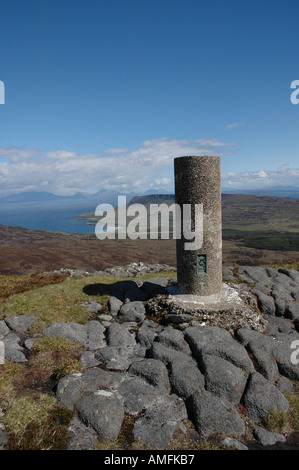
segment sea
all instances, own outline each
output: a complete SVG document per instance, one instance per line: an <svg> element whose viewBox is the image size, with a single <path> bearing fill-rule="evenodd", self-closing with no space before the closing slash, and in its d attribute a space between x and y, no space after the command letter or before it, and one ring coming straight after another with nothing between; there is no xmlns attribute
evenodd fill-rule
<svg viewBox="0 0 299 470"><path fill-rule="evenodd" d="M95 233L95 225L87 224L88 220L75 219L76 216L82 213L95 211L97 204L95 201L82 200L62 200L34 202L0 203L0 224L10 226L17 226L29 229L38 229L50 231L69 233L82 234Z"/></svg>

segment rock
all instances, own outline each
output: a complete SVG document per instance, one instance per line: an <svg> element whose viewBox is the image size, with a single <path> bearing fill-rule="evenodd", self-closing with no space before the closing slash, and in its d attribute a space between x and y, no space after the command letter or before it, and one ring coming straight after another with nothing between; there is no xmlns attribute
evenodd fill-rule
<svg viewBox="0 0 299 470"><path fill-rule="evenodd" d="M80 398L85 389L84 383L82 380L82 373L76 373L63 377L58 382L56 390L56 398L59 404L67 408L72 409L74 405Z"/></svg>
<svg viewBox="0 0 299 470"><path fill-rule="evenodd" d="M185 338L201 368L201 359L203 354L208 354L220 357L228 361L247 372L253 371L253 365L244 347L235 340L228 331L222 328L214 326L200 328L190 327L185 330Z"/></svg>
<svg viewBox="0 0 299 470"><path fill-rule="evenodd" d="M113 316L117 315L123 303L122 300L119 299L115 296L110 296L109 300L108 301L108 309L111 315Z"/></svg>
<svg viewBox="0 0 299 470"><path fill-rule="evenodd" d="M146 410L143 416L137 419L135 423L133 432L134 438L139 440L148 446L155 450L164 449L170 442L176 429L181 427L182 420L187 419L187 412L183 400L173 394L166 397L158 401Z"/></svg>
<svg viewBox="0 0 299 470"><path fill-rule="evenodd" d="M132 321L137 322L142 322L145 318L145 309L144 304L140 301L132 301L121 306L120 311L119 309L118 317L121 322L128 322Z"/></svg>
<svg viewBox="0 0 299 470"><path fill-rule="evenodd" d="M222 446L223 445L229 448L233 448L237 450L249 450L248 447L237 440L233 438L228 437L221 441Z"/></svg>
<svg viewBox="0 0 299 470"><path fill-rule="evenodd" d="M24 347L29 350L33 348L35 341L35 339L33 338L27 338L24 342Z"/></svg>
<svg viewBox="0 0 299 470"><path fill-rule="evenodd" d="M262 314L275 315L276 308L275 305L274 299L270 295L266 295L266 294L257 289L253 289L252 292L253 293L257 296L258 302L258 307Z"/></svg>
<svg viewBox="0 0 299 470"><path fill-rule="evenodd" d="M231 269L228 267L223 267L222 269L222 273L223 281L235 281L235 278L233 273L233 269Z"/></svg>
<svg viewBox="0 0 299 470"><path fill-rule="evenodd" d="M205 383L206 390L214 394L225 398L231 402L236 403L240 402L242 396L247 382L248 374L239 368L227 361L217 356L207 355L204 354L202 358L202 365L204 369Z"/></svg>
<svg viewBox="0 0 299 470"><path fill-rule="evenodd" d="M104 370L97 367L95 367L81 372L71 374L60 379L57 385L56 392L56 398L61 405L71 409L79 400L84 392L89 391L95 391L99 389L116 389L120 383L123 377L122 374Z"/></svg>
<svg viewBox="0 0 299 470"><path fill-rule="evenodd" d="M142 346L149 348L151 347L154 340L163 328L155 322L151 320L145 319L136 334L136 341Z"/></svg>
<svg viewBox="0 0 299 470"><path fill-rule="evenodd" d="M161 343L154 341L149 351L149 355L151 358L158 359L167 364L175 360L178 360L184 362L185 362L188 358L190 363L195 363L195 361L189 356L181 352L174 349L163 346Z"/></svg>
<svg viewBox="0 0 299 470"><path fill-rule="evenodd" d="M188 398L197 391L204 390L205 383L204 377L199 370L195 363L190 363L190 360L182 361L178 359L175 359L169 363L169 378L172 390L175 394L184 399Z"/></svg>
<svg viewBox="0 0 299 470"><path fill-rule="evenodd" d="M287 412L289 405L287 400L281 392L270 382L257 372L253 372L249 378L247 388L242 399L242 403L248 411L248 416L254 421L259 422L266 418L271 409L275 409L276 408L282 411Z"/></svg>
<svg viewBox="0 0 299 470"><path fill-rule="evenodd" d="M160 396L159 389L152 386L147 383L139 377L134 376L132 377L127 377L121 384L118 389L118 395L121 396L124 404L125 410L128 414L136 415L144 409L146 409L152 405Z"/></svg>
<svg viewBox="0 0 299 470"><path fill-rule="evenodd" d="M168 375L168 371L166 367L160 360L147 358L141 360L133 362L129 368L128 372L136 375L144 379L151 385L159 389L163 393L170 393L170 384Z"/></svg>
<svg viewBox="0 0 299 470"><path fill-rule="evenodd" d="M252 266L243 266L238 268L238 274L242 274L245 273L251 280L250 284L251 283L253 282L257 285L264 285L266 286L270 284L268 274L266 268L262 267Z"/></svg>
<svg viewBox="0 0 299 470"><path fill-rule="evenodd" d="M279 378L279 370L275 359L273 355L273 351L275 346L275 340L272 338L261 334L258 338L252 340L248 343L246 348L256 362L258 367L259 372L267 379L274 382Z"/></svg>
<svg viewBox="0 0 299 470"><path fill-rule="evenodd" d="M125 326L119 324L115 322L111 324L109 328L107 328L106 333L107 345L110 346L126 348L127 347L134 347L136 343L135 338L135 334L130 333Z"/></svg>
<svg viewBox="0 0 299 470"><path fill-rule="evenodd" d="M54 322L46 328L43 332L43 336L52 336L63 337L69 339L69 340L78 342L83 345L86 344L87 340L86 325L82 325L74 322L70 322L66 323L62 322Z"/></svg>
<svg viewBox="0 0 299 470"><path fill-rule="evenodd" d="M293 323L288 320L288 319L275 316L268 315L264 315L265 319L269 322L268 323L266 330L267 335L276 336L277 333L287 333L287 334L293 331L294 327Z"/></svg>
<svg viewBox="0 0 299 470"><path fill-rule="evenodd" d="M292 302L288 304L285 311L285 317L292 320L296 320L299 319L299 303L295 302Z"/></svg>
<svg viewBox="0 0 299 470"><path fill-rule="evenodd" d="M91 302L86 303L86 307L88 311L94 314L97 314L102 311L103 307L100 303L95 300L89 301Z"/></svg>
<svg viewBox="0 0 299 470"><path fill-rule="evenodd" d="M276 384L277 387L282 393L286 391L289 392L293 392L293 382L289 379L283 376L282 377L281 376Z"/></svg>
<svg viewBox="0 0 299 470"><path fill-rule="evenodd" d="M105 368L113 370L126 371L134 360L134 347L126 347L108 346L104 348L96 351L95 352L95 357Z"/></svg>
<svg viewBox="0 0 299 470"><path fill-rule="evenodd" d="M84 351L81 356L80 358L81 362L85 368L93 367L99 365L100 363L95 357L95 355L93 351Z"/></svg>
<svg viewBox="0 0 299 470"><path fill-rule="evenodd" d="M8 435L5 427L3 423L0 423L0 450L5 450L8 440Z"/></svg>
<svg viewBox="0 0 299 470"><path fill-rule="evenodd" d="M124 378L124 374L117 372L104 370L99 367L93 367L95 368L88 369L82 372L82 381L87 391L95 391L99 389L117 390L117 389Z"/></svg>
<svg viewBox="0 0 299 470"><path fill-rule="evenodd" d="M183 332L172 327L168 326L159 334L155 340L160 343L167 347L174 349L190 356L192 355L190 348L187 342L185 341Z"/></svg>
<svg viewBox="0 0 299 470"><path fill-rule="evenodd" d="M0 365L5 363L5 346L3 341L0 341Z"/></svg>
<svg viewBox="0 0 299 470"><path fill-rule="evenodd" d="M285 436L281 434L271 432L257 425L254 429L253 434L257 441L263 446L271 446L277 443L278 442L285 442L286 440Z"/></svg>
<svg viewBox="0 0 299 470"><path fill-rule="evenodd" d="M68 431L70 435L70 438L68 443L67 450L92 450L96 442L98 437L96 432L90 427L86 427L78 418L74 418L71 422L68 428Z"/></svg>
<svg viewBox="0 0 299 470"><path fill-rule="evenodd" d="M245 431L245 426L243 421L233 404L229 402L226 398L215 396L211 393L207 391L198 391L191 396L187 402L187 407L192 420L199 435L201 441L209 440L212 436L223 433L226 437L233 436L238 437L243 435Z"/></svg>
<svg viewBox="0 0 299 470"><path fill-rule="evenodd" d="M0 338L2 338L10 332L10 330L4 320L1 320L0 323Z"/></svg>
<svg viewBox="0 0 299 470"><path fill-rule="evenodd" d="M65 322L54 322L43 331L43 335L48 336L56 336L61 337L74 341L78 342L88 349L93 350L106 346L104 339L104 333L105 329L99 321L93 320L85 324L80 324L73 322L63 323Z"/></svg>
<svg viewBox="0 0 299 470"><path fill-rule="evenodd" d="M9 316L4 319L5 322L10 329L19 334L26 333L28 329L32 324L38 320L38 317L31 315L18 315L14 316Z"/></svg>
<svg viewBox="0 0 299 470"><path fill-rule="evenodd" d="M291 356L293 351L291 347L293 338L288 338L291 336L287 334L287 340L284 342L277 342L273 351L273 354L277 363L278 369L281 374L286 377L292 380L299 380L299 364L294 364L291 359ZM298 338L295 339L298 340Z"/></svg>
<svg viewBox="0 0 299 470"><path fill-rule="evenodd" d="M94 429L98 435L106 439L112 440L116 440L120 431L124 416L124 407L120 400L113 392L105 390L98 390L95 392L88 392L84 394L76 404L76 408L80 418L84 424Z"/></svg>
<svg viewBox="0 0 299 470"><path fill-rule="evenodd" d="M105 335L104 336L105 331L105 328L99 321L93 320L86 325L86 341L84 342L84 346L92 351L94 351L98 349L106 346Z"/></svg>
<svg viewBox="0 0 299 470"><path fill-rule="evenodd" d="M19 345L19 343L21 340L15 333L11 332L3 336L3 340L5 352L5 359L14 362L20 363L27 362L26 356L25 356L24 352L25 352L24 348Z"/></svg>
<svg viewBox="0 0 299 470"><path fill-rule="evenodd" d="M289 277L298 284L299 284L299 272L293 269L278 268L278 272L284 274Z"/></svg>

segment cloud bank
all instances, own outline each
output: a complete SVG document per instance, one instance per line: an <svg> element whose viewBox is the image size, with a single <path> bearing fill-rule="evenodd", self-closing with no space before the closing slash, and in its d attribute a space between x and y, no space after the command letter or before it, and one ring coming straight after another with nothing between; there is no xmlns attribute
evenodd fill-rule
<svg viewBox="0 0 299 470"><path fill-rule="evenodd" d="M179 140L166 138L158 138L144 141L137 149L118 148L108 149L101 154L87 153L78 153L66 150L55 150L45 153L37 149L24 149L16 147L6 148L0 148L0 196L29 190L40 191L48 191L62 195L71 195L79 191L95 192L100 189L112 189L120 191L127 191L139 189L158 188L166 185L166 190L172 190L173 180L173 157L188 155L211 155L215 154L224 155L232 152L225 149L238 144L231 142L222 142L216 139Z"/></svg>
<svg viewBox="0 0 299 470"><path fill-rule="evenodd" d="M26 149L16 147L0 148L0 196L26 191L47 191L62 195L72 195L79 191L94 193L101 189L112 189L120 192L143 191L150 189L162 189L168 192L173 192L173 158L185 155L219 155L223 157L234 154L237 142L223 142L218 139L200 139L192 140L161 138L143 141L138 149L116 148L108 149L100 154L96 153L78 153L67 150L54 150L46 153L36 148ZM255 172L246 172L240 173L230 172L222 175L222 186L230 188L257 188L276 185L299 185L299 169L290 169L287 163L274 171L260 169Z"/></svg>
<svg viewBox="0 0 299 470"><path fill-rule="evenodd" d="M268 171L261 169L257 171L245 172L229 172L222 175L222 186L226 188L239 189L257 189L275 186L275 187L280 186L288 187L293 186L299 187L299 169L295 169L289 168L289 164L285 163L275 171Z"/></svg>

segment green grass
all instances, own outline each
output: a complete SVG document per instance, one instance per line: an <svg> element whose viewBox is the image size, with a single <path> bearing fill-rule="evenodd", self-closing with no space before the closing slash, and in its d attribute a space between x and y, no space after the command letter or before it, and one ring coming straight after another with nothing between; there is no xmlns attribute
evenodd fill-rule
<svg viewBox="0 0 299 470"><path fill-rule="evenodd" d="M24 314L37 316L40 320L34 324L32 328L34 332L40 331L50 324L57 321L62 321L66 322L73 321L82 324L86 323L90 319L90 314L86 308L84 303L92 298L98 300L106 305L111 285L115 280L108 276L95 276L91 277L78 279L68 278L59 284L52 284L19 294L11 295L2 305L0 311L0 319L10 315L20 315ZM85 293L83 289L90 284L97 284L99 294L91 296Z"/></svg>
<svg viewBox="0 0 299 470"><path fill-rule="evenodd" d="M78 279L72 278L68 278L58 284L51 284L18 294L11 295L0 304L0 320L9 315L34 315L38 317L39 321L33 324L30 331L34 333L42 331L45 327L54 322L59 321L67 322L71 321L83 324L87 323L91 317L91 315L86 308L85 303L91 300L97 300L102 304L105 309L114 283L120 280L129 279L133 278L118 277L118 278L107 275L97 275ZM176 275L176 272L161 272L158 276L170 277ZM145 279L155 276L152 272L139 277Z"/></svg>
<svg viewBox="0 0 299 470"><path fill-rule="evenodd" d="M242 244L248 247L264 250L287 251L299 251L299 234L296 232L282 232L271 230L262 230L258 231L254 230L243 230L229 229L225 228L223 231L223 240L240 240Z"/></svg>

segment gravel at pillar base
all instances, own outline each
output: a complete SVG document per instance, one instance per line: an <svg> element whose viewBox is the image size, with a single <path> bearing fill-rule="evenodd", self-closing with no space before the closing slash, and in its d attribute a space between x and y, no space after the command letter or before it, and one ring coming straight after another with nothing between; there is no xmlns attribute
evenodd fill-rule
<svg viewBox="0 0 299 470"><path fill-rule="evenodd" d="M207 296L219 293L222 287L222 230L221 207L221 185L220 156L186 156L174 158L175 186L175 202L180 206L182 215L184 204L191 204L192 231L195 226L195 204L203 204L203 243L201 248L196 250L185 250L185 243L191 241L185 239L182 232L181 238L176 240L177 264L178 290L183 294L192 294L202 296Z"/></svg>

